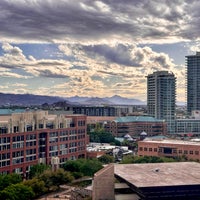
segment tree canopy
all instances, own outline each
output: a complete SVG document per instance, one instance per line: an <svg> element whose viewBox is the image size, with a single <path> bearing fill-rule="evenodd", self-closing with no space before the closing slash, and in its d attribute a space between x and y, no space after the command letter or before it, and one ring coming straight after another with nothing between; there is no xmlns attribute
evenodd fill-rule
<svg viewBox="0 0 200 200"><path fill-rule="evenodd" d="M184 156L182 159L181 157L175 158L160 157L150 156L139 156L127 155L126 157L125 155L120 163L122 164L137 163L155 163L172 162L176 162L185 161L185 160Z"/></svg>
<svg viewBox="0 0 200 200"><path fill-rule="evenodd" d="M32 178L41 174L46 170L51 168L50 167L49 165L41 164L37 164L32 166L31 166L29 174L29 177Z"/></svg>
<svg viewBox="0 0 200 200"><path fill-rule="evenodd" d="M12 184L5 188L4 190L0 191L0 199L11 200L28 200L33 198L34 197L34 193L31 187L27 186L22 183L18 183L16 184Z"/></svg>
<svg viewBox="0 0 200 200"><path fill-rule="evenodd" d="M102 163L96 159L77 159L79 160L68 161L64 164L64 168L66 171L75 172L79 172L81 173L85 176L92 176L103 167Z"/></svg>

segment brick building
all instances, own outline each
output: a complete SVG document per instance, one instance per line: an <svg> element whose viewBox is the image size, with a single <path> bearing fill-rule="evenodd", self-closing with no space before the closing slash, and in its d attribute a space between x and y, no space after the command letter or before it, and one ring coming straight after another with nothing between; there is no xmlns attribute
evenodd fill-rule
<svg viewBox="0 0 200 200"><path fill-rule="evenodd" d="M167 124L163 120L159 120L152 117L146 116L129 116L125 117L120 117L110 122L109 122L105 125L105 129L116 137L123 137L127 134L128 134L132 137L139 137L142 132L146 132L148 136L163 135L167 134Z"/></svg>
<svg viewBox="0 0 200 200"><path fill-rule="evenodd" d="M0 173L11 173L13 172L22 174L25 178L27 176L31 166L40 163L49 164L58 166L63 164L67 159L74 159L82 157L86 157L86 144L88 143L89 139L86 133L86 116L82 115L51 115L46 111L35 111L33 112L15 113L8 115L0 116Z"/></svg>
<svg viewBox="0 0 200 200"><path fill-rule="evenodd" d="M189 159L196 160L200 160L200 142L187 141L179 140L171 140L167 139L161 140L149 140L145 139L144 141L139 141L138 144L138 155L141 156L155 156L160 157L158 156L170 157L174 157L185 156Z"/></svg>

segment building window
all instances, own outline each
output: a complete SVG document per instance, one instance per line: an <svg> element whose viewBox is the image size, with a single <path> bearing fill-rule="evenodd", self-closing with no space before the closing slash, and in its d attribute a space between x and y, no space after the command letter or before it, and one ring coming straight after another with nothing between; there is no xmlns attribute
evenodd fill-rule
<svg viewBox="0 0 200 200"><path fill-rule="evenodd" d="M43 124L39 124L39 129L45 128L44 127L44 125Z"/></svg>
<svg viewBox="0 0 200 200"><path fill-rule="evenodd" d="M195 151L195 155L199 155L199 151Z"/></svg>
<svg viewBox="0 0 200 200"><path fill-rule="evenodd" d="M177 149L173 149L173 153L177 153Z"/></svg>
<svg viewBox="0 0 200 200"><path fill-rule="evenodd" d="M157 152L157 148L154 148L154 152Z"/></svg>
<svg viewBox="0 0 200 200"><path fill-rule="evenodd" d="M26 128L27 133L28 131L32 131L33 129L32 125L27 125Z"/></svg>
<svg viewBox="0 0 200 200"><path fill-rule="evenodd" d="M60 123L60 128L63 128L64 126L64 124L62 123Z"/></svg>
<svg viewBox="0 0 200 200"><path fill-rule="evenodd" d="M190 155L193 155L193 151L191 149L189 152Z"/></svg>
<svg viewBox="0 0 200 200"><path fill-rule="evenodd" d="M182 150L177 151L180 153L178 154L182 154Z"/></svg>
<svg viewBox="0 0 200 200"><path fill-rule="evenodd" d="M149 151L152 152L152 148L149 148Z"/></svg>
<svg viewBox="0 0 200 200"><path fill-rule="evenodd" d="M184 150L184 154L188 154L188 151L186 150Z"/></svg>
<svg viewBox="0 0 200 200"><path fill-rule="evenodd" d="M7 127L0 127L0 134L4 134L9 132L8 131Z"/></svg>
<svg viewBox="0 0 200 200"><path fill-rule="evenodd" d="M143 151L143 147L140 147L139 150L142 151Z"/></svg>
<svg viewBox="0 0 200 200"><path fill-rule="evenodd" d="M172 148L166 147L164 149L164 154L172 154Z"/></svg>
<svg viewBox="0 0 200 200"><path fill-rule="evenodd" d="M144 147L144 151L147 151L147 149L148 148Z"/></svg>
<svg viewBox="0 0 200 200"><path fill-rule="evenodd" d="M14 133L19 132L19 127L18 126L14 126L14 130L13 131Z"/></svg>

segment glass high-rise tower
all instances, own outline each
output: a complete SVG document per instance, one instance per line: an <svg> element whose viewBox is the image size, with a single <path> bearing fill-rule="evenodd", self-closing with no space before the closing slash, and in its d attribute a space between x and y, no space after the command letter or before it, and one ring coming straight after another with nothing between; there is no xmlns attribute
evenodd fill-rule
<svg viewBox="0 0 200 200"><path fill-rule="evenodd" d="M187 77L186 75L187 83L187 108L188 114L192 114L190 113L194 110L200 110L200 52L196 52L196 55L192 55L186 56L186 65L187 73L186 71Z"/></svg>
<svg viewBox="0 0 200 200"><path fill-rule="evenodd" d="M171 73L167 71L158 71L147 76L147 104L148 114L158 119L162 119L166 121L167 123L168 133L174 133L175 131L175 113L176 93L176 79L173 73Z"/></svg>

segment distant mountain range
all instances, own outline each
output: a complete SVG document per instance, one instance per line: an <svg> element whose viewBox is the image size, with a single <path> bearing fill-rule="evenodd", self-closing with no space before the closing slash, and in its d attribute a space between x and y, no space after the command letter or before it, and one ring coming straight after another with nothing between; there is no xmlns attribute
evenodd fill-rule
<svg viewBox="0 0 200 200"><path fill-rule="evenodd" d="M39 95L25 94L10 94L0 93L0 106L6 106L13 105L24 106L37 105L41 105L45 103L51 104L55 102L62 101L66 100L65 99L60 97L44 96Z"/></svg>
<svg viewBox="0 0 200 200"><path fill-rule="evenodd" d="M102 98L96 97L80 97L78 96L66 98L69 102L77 103L85 105L146 105L146 102L140 101L142 100L135 99L131 99L123 97L116 95L115 96Z"/></svg>
<svg viewBox="0 0 200 200"><path fill-rule="evenodd" d="M0 105L2 106L11 105L26 106L47 104L52 104L58 102L66 101L67 104L76 105L146 105L146 102L141 101L137 99L131 99L122 97L117 95L110 97L103 98L95 97L81 97L77 96L65 98L61 97L47 96L28 94L12 94L0 93Z"/></svg>

